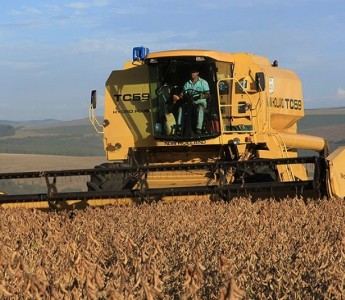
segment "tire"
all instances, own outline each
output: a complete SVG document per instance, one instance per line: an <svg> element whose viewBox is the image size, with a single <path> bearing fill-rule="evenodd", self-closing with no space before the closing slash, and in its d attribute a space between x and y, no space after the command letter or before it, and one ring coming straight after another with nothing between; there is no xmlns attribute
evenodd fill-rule
<svg viewBox="0 0 345 300"><path fill-rule="evenodd" d="M264 166L249 170L242 170L236 174L236 178L237 178L236 182L238 183L242 182L242 181L244 177L244 182L249 183L271 182L276 182L277 180L277 175L275 171L273 170L268 166Z"/></svg>
<svg viewBox="0 0 345 300"><path fill-rule="evenodd" d="M89 182L87 182L88 191L118 191L123 189L124 185L124 178L123 173L112 173L108 174L104 173L105 174L95 174L91 175L91 178ZM117 163L104 163L100 165L95 167L96 171L98 169L104 169L109 168L114 169L118 168L121 165Z"/></svg>

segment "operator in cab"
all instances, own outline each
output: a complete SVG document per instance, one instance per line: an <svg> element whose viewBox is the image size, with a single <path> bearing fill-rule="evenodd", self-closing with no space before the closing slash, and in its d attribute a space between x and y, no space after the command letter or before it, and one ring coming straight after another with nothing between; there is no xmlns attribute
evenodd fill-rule
<svg viewBox="0 0 345 300"><path fill-rule="evenodd" d="M183 92L178 95L173 95L173 102L176 103L181 100L185 97L192 99L193 103L196 107L197 116L196 129L196 134L201 134L203 129L204 117L204 111L207 106L207 100L210 96L210 91L208 82L199 76L199 70L197 66L193 66L190 70L190 79L184 84L183 88ZM180 105L178 112L178 117L177 123L180 127L187 112L188 114L188 110L184 110L184 105Z"/></svg>

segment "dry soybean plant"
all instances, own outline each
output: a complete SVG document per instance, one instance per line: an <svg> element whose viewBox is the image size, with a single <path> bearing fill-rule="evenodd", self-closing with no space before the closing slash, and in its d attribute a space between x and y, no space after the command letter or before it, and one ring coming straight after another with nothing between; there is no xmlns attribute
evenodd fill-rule
<svg viewBox="0 0 345 300"><path fill-rule="evenodd" d="M18 209L8 210L0 209L0 298L5 299L205 299L339 299L345 298L345 203L338 199L313 201L298 199L286 199L282 201L267 199L254 202L250 199L239 198L226 202L201 201L197 202L158 203L128 206L111 206L103 208L89 208L82 210L52 212Z"/></svg>

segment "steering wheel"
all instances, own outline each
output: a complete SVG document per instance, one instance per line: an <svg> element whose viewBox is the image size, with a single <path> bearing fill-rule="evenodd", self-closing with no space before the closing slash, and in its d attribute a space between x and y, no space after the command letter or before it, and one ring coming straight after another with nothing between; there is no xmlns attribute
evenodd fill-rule
<svg viewBox="0 0 345 300"><path fill-rule="evenodd" d="M199 100L200 98L200 92L196 91L193 89L185 89L183 93L184 97L186 97L193 101Z"/></svg>

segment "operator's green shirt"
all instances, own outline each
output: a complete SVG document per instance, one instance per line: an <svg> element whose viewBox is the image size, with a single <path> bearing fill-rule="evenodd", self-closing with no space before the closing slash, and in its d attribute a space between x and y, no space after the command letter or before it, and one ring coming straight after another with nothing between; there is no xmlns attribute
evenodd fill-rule
<svg viewBox="0 0 345 300"><path fill-rule="evenodd" d="M200 77L197 79L199 80L194 83L193 84L192 80L188 80L184 85L183 89L184 91L189 90L193 90L197 92L204 93L209 93L209 86L208 82ZM207 101L205 98L201 98L203 99L199 99L193 103L198 104L203 104L203 105L206 109L207 103L206 105Z"/></svg>

